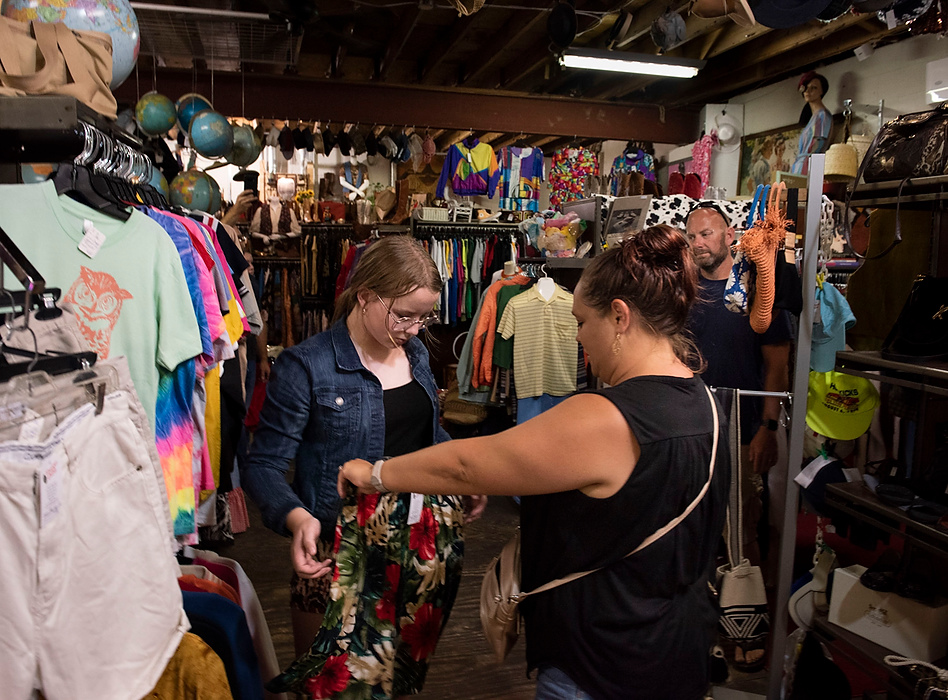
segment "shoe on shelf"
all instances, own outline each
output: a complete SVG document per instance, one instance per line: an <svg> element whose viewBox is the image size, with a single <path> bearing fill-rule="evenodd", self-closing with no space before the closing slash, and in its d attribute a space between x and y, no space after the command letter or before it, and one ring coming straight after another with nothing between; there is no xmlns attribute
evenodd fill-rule
<svg viewBox="0 0 948 700"><path fill-rule="evenodd" d="M885 549L874 564L867 569L860 577L860 581L866 588L879 592L890 592L895 590L897 577L901 562L901 556L899 552L893 549Z"/></svg>

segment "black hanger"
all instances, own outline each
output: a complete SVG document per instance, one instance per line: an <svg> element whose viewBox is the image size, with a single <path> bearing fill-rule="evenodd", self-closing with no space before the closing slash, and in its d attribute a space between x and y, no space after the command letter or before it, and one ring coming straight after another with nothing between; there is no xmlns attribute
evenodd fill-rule
<svg viewBox="0 0 948 700"><path fill-rule="evenodd" d="M92 172L88 167L69 163L62 163L53 178L58 196L65 195L95 210L126 222L130 216L130 212L123 205L111 199L111 191L103 176Z"/></svg>

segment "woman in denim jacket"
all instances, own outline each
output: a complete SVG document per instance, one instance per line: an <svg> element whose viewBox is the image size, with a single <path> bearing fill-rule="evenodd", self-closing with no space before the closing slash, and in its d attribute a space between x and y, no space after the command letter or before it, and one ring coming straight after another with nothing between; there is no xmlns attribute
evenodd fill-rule
<svg viewBox="0 0 948 700"><path fill-rule="evenodd" d="M449 440L439 421L437 389L425 346L416 336L433 320L432 311L443 284L432 258L413 239L393 235L369 246L356 267L348 289L338 298L332 328L284 351L274 366L243 483L261 510L265 525L292 538L291 557L294 570L291 598L295 644L301 658L270 684L270 690L291 690L323 698L356 684L369 685L372 691L359 697L391 697L418 692L424 680L427 661L450 610L460 580L463 512L459 498L403 495L339 498L336 489L337 471L346 460L357 457L373 461ZM286 482L289 461L296 460L292 485ZM485 499L478 499L470 517L481 513ZM330 587L334 558L338 566Z"/></svg>

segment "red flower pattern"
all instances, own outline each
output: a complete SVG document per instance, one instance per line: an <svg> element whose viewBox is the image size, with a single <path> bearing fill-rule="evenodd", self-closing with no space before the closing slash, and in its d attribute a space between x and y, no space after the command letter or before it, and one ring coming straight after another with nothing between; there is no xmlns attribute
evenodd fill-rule
<svg viewBox="0 0 948 700"><path fill-rule="evenodd" d="M337 555L341 546L341 542L343 534L343 529L341 523L337 523L335 530L334 551Z"/></svg>
<svg viewBox="0 0 948 700"><path fill-rule="evenodd" d="M409 545L411 549L417 550L419 558L424 561L429 561L435 558L436 552L436 537L439 529L439 525L430 508L423 508L419 522L411 525Z"/></svg>
<svg viewBox="0 0 948 700"><path fill-rule="evenodd" d="M387 565L386 572L387 586L384 591L382 596L375 606L376 615L379 620L386 620L395 623L396 609L395 605L401 573L401 567L397 565Z"/></svg>
<svg viewBox="0 0 948 700"><path fill-rule="evenodd" d="M434 650L437 644L441 630L442 610L433 606L429 603L425 603L416 611L414 621L410 624L402 628L402 639L410 645L413 660L420 661L428 657Z"/></svg>
<svg viewBox="0 0 948 700"><path fill-rule="evenodd" d="M359 494L358 501L357 522L360 527L364 527L369 519L374 513L377 507L380 496L380 494Z"/></svg>
<svg viewBox="0 0 948 700"><path fill-rule="evenodd" d="M305 690L316 700L328 699L335 694L344 691L352 675L346 664L349 654L342 655L329 657L319 674L305 681Z"/></svg>

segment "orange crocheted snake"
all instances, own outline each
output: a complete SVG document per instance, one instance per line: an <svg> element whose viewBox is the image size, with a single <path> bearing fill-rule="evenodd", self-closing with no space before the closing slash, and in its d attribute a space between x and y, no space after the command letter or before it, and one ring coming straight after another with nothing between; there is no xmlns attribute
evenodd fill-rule
<svg viewBox="0 0 948 700"><path fill-rule="evenodd" d="M775 276L776 254L785 241L788 222L780 208L781 195L786 189L786 183L778 183L772 187L768 200L766 213L763 219L757 220L751 228L742 235L738 244L739 248L756 268L756 292L750 311L750 324L755 333L764 333L769 327L772 321L775 295Z"/></svg>

